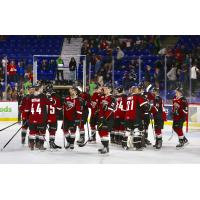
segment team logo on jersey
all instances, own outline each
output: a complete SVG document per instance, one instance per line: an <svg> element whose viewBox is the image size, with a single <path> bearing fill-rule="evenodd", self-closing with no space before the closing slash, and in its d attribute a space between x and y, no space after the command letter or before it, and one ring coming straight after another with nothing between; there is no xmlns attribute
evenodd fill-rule
<svg viewBox="0 0 200 200"><path fill-rule="evenodd" d="M68 108L70 108L74 107L74 103L73 103L69 101L66 102Z"/></svg>
<svg viewBox="0 0 200 200"><path fill-rule="evenodd" d="M102 102L103 105L108 105L108 101L104 100Z"/></svg>

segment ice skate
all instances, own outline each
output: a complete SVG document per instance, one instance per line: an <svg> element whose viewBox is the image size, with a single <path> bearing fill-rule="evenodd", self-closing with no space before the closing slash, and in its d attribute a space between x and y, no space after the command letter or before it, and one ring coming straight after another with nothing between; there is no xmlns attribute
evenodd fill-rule
<svg viewBox="0 0 200 200"><path fill-rule="evenodd" d="M109 153L109 147L102 147L104 148L98 149L98 152L101 154L105 154Z"/></svg>
<svg viewBox="0 0 200 200"><path fill-rule="evenodd" d="M184 148L184 140L183 139L179 139L179 144L176 145L176 149L178 150Z"/></svg>
<svg viewBox="0 0 200 200"><path fill-rule="evenodd" d="M154 150L160 150L162 146L162 138L156 138L156 142L155 145L152 146L156 149Z"/></svg>
<svg viewBox="0 0 200 200"><path fill-rule="evenodd" d="M82 135L78 141L77 139L77 145L81 147L81 144L82 146L85 142L85 137L83 136Z"/></svg>
<svg viewBox="0 0 200 200"><path fill-rule="evenodd" d="M188 139L184 136L183 140L184 144L184 146L187 146L189 143Z"/></svg>

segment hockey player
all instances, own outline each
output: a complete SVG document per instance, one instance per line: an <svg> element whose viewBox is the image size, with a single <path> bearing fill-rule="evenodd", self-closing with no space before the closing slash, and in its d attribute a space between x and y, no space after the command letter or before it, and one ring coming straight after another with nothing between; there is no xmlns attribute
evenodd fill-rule
<svg viewBox="0 0 200 200"><path fill-rule="evenodd" d="M42 92L42 87L36 84L34 94L30 96L26 104L25 108L25 112L27 112L27 119L29 123L29 130L30 128L29 137L29 145L31 150L34 150L35 145L36 141L37 143L37 147L41 150L45 150L44 146L45 136L46 127L47 117L47 105L51 105L52 104ZM37 141L36 140L36 135L39 136Z"/></svg>
<svg viewBox="0 0 200 200"><path fill-rule="evenodd" d="M162 145L162 130L164 126L164 121L166 121L166 114L164 108L164 104L162 99L159 95L159 89L154 88L152 92L152 93L154 96L153 102L153 106L151 107L151 111L153 115L154 120L154 124L156 140L155 145L152 146L156 149L161 149Z"/></svg>
<svg viewBox="0 0 200 200"><path fill-rule="evenodd" d="M111 130L111 143L115 143L121 145L123 136L124 136L125 129L124 122L126 107L126 96L123 91L123 89L122 87L118 87L115 92L116 92L115 96L117 105L116 104L116 109L114 113L114 128L112 132Z"/></svg>
<svg viewBox="0 0 200 200"><path fill-rule="evenodd" d="M28 89L28 94L22 97L22 99L19 105L19 109L21 113L22 124L21 135L21 142L23 146L25 143L26 136L27 134L28 126L28 122L26 121L27 119L27 112L25 112L25 107L27 102L31 95L33 95L35 90L33 86L29 86Z"/></svg>
<svg viewBox="0 0 200 200"><path fill-rule="evenodd" d="M183 132L183 125L187 118L188 112L188 103L186 99L183 95L183 93L182 89L178 88L175 91L176 95L174 99L173 100L173 106L172 110L173 116L173 130L177 133L179 140L179 144L176 145L177 150L178 149L182 148L185 144L188 144L188 140L187 139L184 135Z"/></svg>
<svg viewBox="0 0 200 200"><path fill-rule="evenodd" d="M47 123L49 131L49 141L50 149L61 149L61 147L55 144L55 137L57 129L57 113L62 110L61 102L59 98L58 98L56 94L52 89L48 89L46 95L49 100L53 103L52 105L48 105L47 108Z"/></svg>
<svg viewBox="0 0 200 200"><path fill-rule="evenodd" d="M80 126L80 124L82 117L82 107L81 102L78 96L79 90L75 87L73 87L69 89L69 91L70 95L65 98L64 103L64 110L63 129L65 137L67 141L67 145L65 147L66 149L71 148L69 149L74 149L75 136L76 130L76 126Z"/></svg>
<svg viewBox="0 0 200 200"><path fill-rule="evenodd" d="M146 112L150 110L150 106L146 100L140 95L140 91L138 87L137 86L133 86L131 89L132 94L131 95L127 97L127 102L125 118L126 132L122 142L122 147L125 149L129 149L128 144L129 143L128 138L131 138L129 137L133 132L133 141L132 141L136 150L142 150L144 145L144 139L143 128L144 130L143 123L143 116L144 112Z"/></svg>
<svg viewBox="0 0 200 200"><path fill-rule="evenodd" d="M151 88L152 90L152 85L145 82L146 83L142 83L139 85L139 89L142 96L149 104L152 99L153 101L153 97L150 91ZM148 139L148 129L150 122L150 114L149 112L145 112L143 116L144 126L145 142L146 145L151 145L151 143Z"/></svg>
<svg viewBox="0 0 200 200"><path fill-rule="evenodd" d="M88 123L89 108L90 104L90 95L86 92L82 92L82 88L78 86L79 94L80 92L79 97L82 107L83 111L82 109L82 117L79 127L80 133L80 137L78 141L77 142L78 145L80 145L84 144L85 140L85 132L84 125L87 124L87 128L89 128L87 123Z"/></svg>
<svg viewBox="0 0 200 200"><path fill-rule="evenodd" d="M99 153L104 154L108 153L109 151L109 134L111 131L113 127L114 117L114 111L116 108L116 103L114 98L111 93L112 90L112 86L108 84L103 87L104 96L103 94L100 98L99 111L99 118L98 129L101 140L101 142L103 146L103 148L99 149Z"/></svg>
<svg viewBox="0 0 200 200"><path fill-rule="evenodd" d="M89 107L91 108L90 126L91 128L91 138L89 140L90 143L96 143L96 127L98 123L98 118L99 108L100 100L101 96L104 96L102 87L97 87L94 92L91 98L90 105Z"/></svg>

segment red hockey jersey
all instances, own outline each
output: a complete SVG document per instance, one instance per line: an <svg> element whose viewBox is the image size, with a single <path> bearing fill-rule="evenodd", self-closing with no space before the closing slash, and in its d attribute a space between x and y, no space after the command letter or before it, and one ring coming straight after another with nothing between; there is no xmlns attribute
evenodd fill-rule
<svg viewBox="0 0 200 200"><path fill-rule="evenodd" d="M185 97L176 98L176 96L173 100L173 106L172 110L173 114L173 120L176 121L182 120L186 120L186 118L188 114L188 103Z"/></svg>
<svg viewBox="0 0 200 200"><path fill-rule="evenodd" d="M52 104L47 98L44 94L41 94L37 95L30 95L30 99L29 97L25 107L25 112L29 113L27 114L29 122L32 123L38 124L46 122L47 118L47 105L51 105Z"/></svg>
<svg viewBox="0 0 200 200"><path fill-rule="evenodd" d="M143 114L145 110L141 109L147 105L145 104L149 104L148 103L141 95L137 94L134 94L128 97L127 98L126 112L125 117L126 120L130 120L133 121L138 120L142 120L143 118Z"/></svg>
<svg viewBox="0 0 200 200"><path fill-rule="evenodd" d="M61 102L59 98L57 96L53 95L51 96L51 100L53 103L52 105L48 105L47 108L47 122L50 123L56 123L57 121L57 111L62 109Z"/></svg>
<svg viewBox="0 0 200 200"><path fill-rule="evenodd" d="M114 118L117 119L122 119L124 120L126 111L127 99L126 95L119 95L121 96L116 96L116 104L117 102L116 107L116 109L114 113Z"/></svg>
<svg viewBox="0 0 200 200"><path fill-rule="evenodd" d="M165 121L166 121L166 113L164 107L163 99L159 96L155 96L153 100L153 104L151 108L151 113L152 113L154 118L159 118Z"/></svg>
<svg viewBox="0 0 200 200"><path fill-rule="evenodd" d="M102 95L100 98L99 107L99 117L101 118L108 119L110 117L114 116L114 112L116 108L116 102L112 95L111 94L107 96Z"/></svg>
<svg viewBox="0 0 200 200"><path fill-rule="evenodd" d="M91 117L95 116L97 113L99 109L99 104L101 95L98 93L96 92L92 95L90 104L91 112Z"/></svg>
<svg viewBox="0 0 200 200"><path fill-rule="evenodd" d="M65 119L71 121L80 120L82 116L82 110L83 110L80 99L78 97L74 98L73 98L69 96L68 95L65 99L64 104L64 115Z"/></svg>
<svg viewBox="0 0 200 200"><path fill-rule="evenodd" d="M27 118L27 112L25 112L25 108L29 98L30 98L30 95L25 95L22 99L21 103L20 101L19 109L21 113L22 120L26 120Z"/></svg>

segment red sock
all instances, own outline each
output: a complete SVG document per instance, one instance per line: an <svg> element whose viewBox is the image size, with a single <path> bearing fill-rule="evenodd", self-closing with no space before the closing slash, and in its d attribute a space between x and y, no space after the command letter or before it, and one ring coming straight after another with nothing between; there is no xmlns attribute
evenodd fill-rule
<svg viewBox="0 0 200 200"><path fill-rule="evenodd" d="M183 138L183 133L182 128L174 128L174 130L177 134L179 138Z"/></svg>

